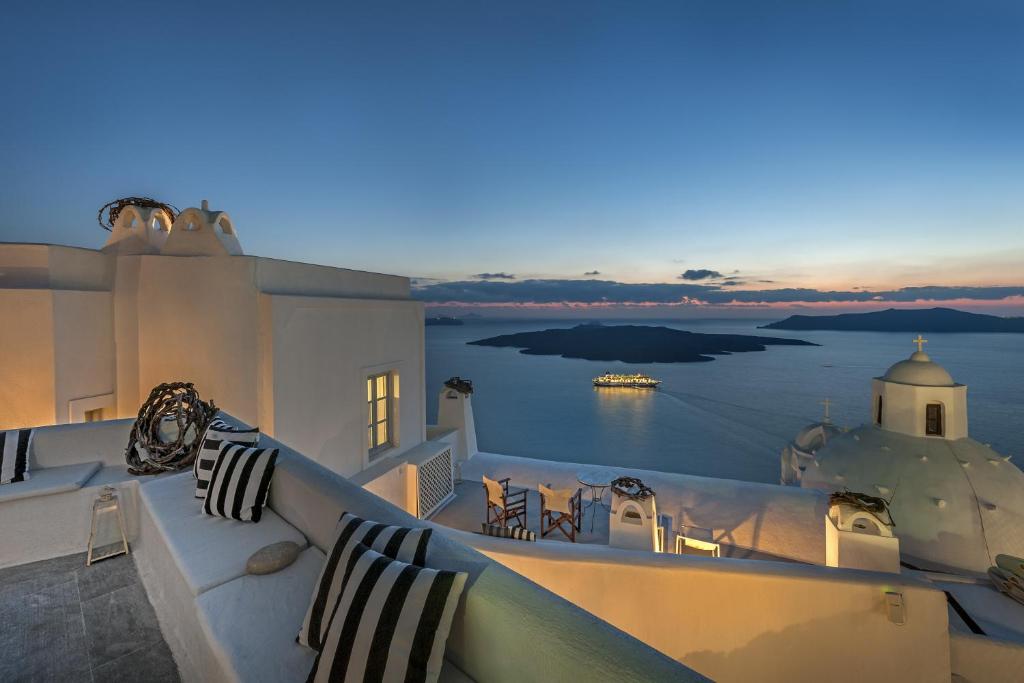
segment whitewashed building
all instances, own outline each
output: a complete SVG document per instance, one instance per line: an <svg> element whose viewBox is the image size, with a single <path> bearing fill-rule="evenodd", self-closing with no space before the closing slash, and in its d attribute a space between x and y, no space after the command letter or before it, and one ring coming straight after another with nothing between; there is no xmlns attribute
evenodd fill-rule
<svg viewBox="0 0 1024 683"><path fill-rule="evenodd" d="M105 247L97 250L41 244L0 244L0 314L6 322L0 348L0 429L134 416L152 388L163 381L192 381L202 396L238 418L287 443L340 474L349 476L416 448L426 440L422 304L411 299L409 278L244 255L234 223L225 211L210 211L205 200L200 208L185 208L173 223L163 210L127 206L119 215Z"/></svg>

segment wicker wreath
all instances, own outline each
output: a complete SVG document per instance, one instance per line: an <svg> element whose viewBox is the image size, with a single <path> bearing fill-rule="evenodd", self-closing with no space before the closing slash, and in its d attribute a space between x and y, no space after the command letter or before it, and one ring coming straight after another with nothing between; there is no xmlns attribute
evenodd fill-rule
<svg viewBox="0 0 1024 683"><path fill-rule="evenodd" d="M468 395L473 393L473 386L471 380L461 378L457 376L453 376L445 382L445 386L458 392L463 394Z"/></svg>
<svg viewBox="0 0 1024 683"><path fill-rule="evenodd" d="M154 388L140 409L130 434L126 455L129 472L134 475L146 475L182 469L192 464L198 451L202 434L218 411L214 403L201 400L193 384L184 382L163 383ZM169 442L161 438L161 425L171 422L177 423L177 437Z"/></svg>
<svg viewBox="0 0 1024 683"><path fill-rule="evenodd" d="M638 501L642 501L654 496L655 492L638 478L628 477L623 477L615 478L611 483L612 493Z"/></svg>

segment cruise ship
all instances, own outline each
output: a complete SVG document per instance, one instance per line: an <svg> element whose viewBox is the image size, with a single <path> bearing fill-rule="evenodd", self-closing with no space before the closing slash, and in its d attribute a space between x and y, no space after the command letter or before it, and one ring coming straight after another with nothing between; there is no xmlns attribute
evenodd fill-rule
<svg viewBox="0 0 1024 683"><path fill-rule="evenodd" d="M661 381L653 378L641 373L627 374L620 374L607 372L602 375L593 379L594 386L605 387L657 388Z"/></svg>

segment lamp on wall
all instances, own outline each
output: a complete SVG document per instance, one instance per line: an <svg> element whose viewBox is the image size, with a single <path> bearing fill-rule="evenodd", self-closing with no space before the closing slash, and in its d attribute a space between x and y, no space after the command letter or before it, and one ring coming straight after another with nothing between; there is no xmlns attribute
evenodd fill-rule
<svg viewBox="0 0 1024 683"><path fill-rule="evenodd" d="M110 486L104 486L93 505L92 520L86 563L88 567L94 562L120 555L130 553L126 535L123 513L120 507L118 494L115 488ZM95 549L107 547L111 545L116 546L99 555L95 554Z"/></svg>

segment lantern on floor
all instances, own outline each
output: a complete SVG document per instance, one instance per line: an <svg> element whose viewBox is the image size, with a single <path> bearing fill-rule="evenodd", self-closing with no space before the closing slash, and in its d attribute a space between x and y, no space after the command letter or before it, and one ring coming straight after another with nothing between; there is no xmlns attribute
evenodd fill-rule
<svg viewBox="0 0 1024 683"><path fill-rule="evenodd" d="M87 566L97 561L120 555L130 553L126 535L124 519L116 489L110 486L104 486L93 505L91 529L88 545ZM116 546L98 555L94 554L96 548L106 548L111 545Z"/></svg>

